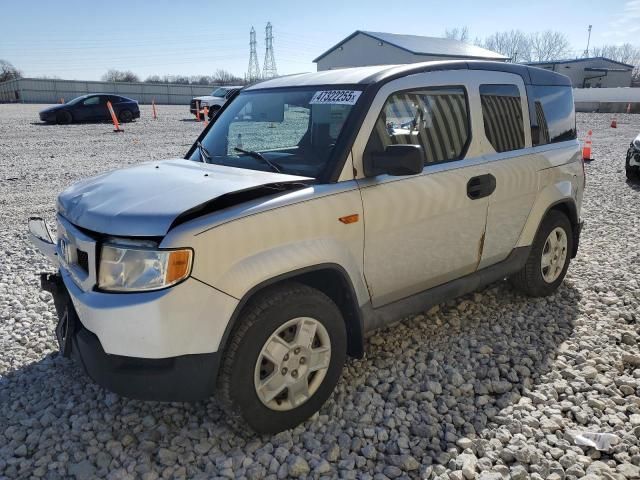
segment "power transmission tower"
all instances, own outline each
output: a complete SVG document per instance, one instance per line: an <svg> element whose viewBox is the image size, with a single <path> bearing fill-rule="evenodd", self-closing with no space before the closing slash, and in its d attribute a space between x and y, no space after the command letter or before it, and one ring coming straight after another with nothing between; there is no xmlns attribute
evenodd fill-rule
<svg viewBox="0 0 640 480"><path fill-rule="evenodd" d="M258 80L260 77L260 69L258 61L256 46L257 45L256 38L256 33L254 28L252 27L250 31L250 54L249 65L247 75L247 81L252 82Z"/></svg>
<svg viewBox="0 0 640 480"><path fill-rule="evenodd" d="M272 24L268 22L265 30L266 32L266 47L263 74L263 78L272 78L278 76L277 69L274 55L273 44Z"/></svg>

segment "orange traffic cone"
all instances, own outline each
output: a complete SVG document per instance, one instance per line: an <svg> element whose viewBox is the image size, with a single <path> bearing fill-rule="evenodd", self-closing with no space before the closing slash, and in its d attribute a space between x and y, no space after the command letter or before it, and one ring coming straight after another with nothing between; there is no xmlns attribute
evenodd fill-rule
<svg viewBox="0 0 640 480"><path fill-rule="evenodd" d="M203 119L205 126L208 125L208 121L209 115L208 106L205 106L204 108Z"/></svg>
<svg viewBox="0 0 640 480"><path fill-rule="evenodd" d="M617 128L617 121L615 117L612 120L611 124L611 128Z"/></svg>
<svg viewBox="0 0 640 480"><path fill-rule="evenodd" d="M155 102L155 98L153 98L152 101L152 115L154 120L158 119L157 118L157 114Z"/></svg>
<svg viewBox="0 0 640 480"><path fill-rule="evenodd" d="M110 101L107 101L107 107L112 119L113 124L114 128L114 132L124 132L124 130L120 128L120 126L118 120L111 103Z"/></svg>
<svg viewBox="0 0 640 480"><path fill-rule="evenodd" d="M592 142L592 130L589 130L586 137L583 145L582 154L583 161L588 162L594 160L591 158Z"/></svg>

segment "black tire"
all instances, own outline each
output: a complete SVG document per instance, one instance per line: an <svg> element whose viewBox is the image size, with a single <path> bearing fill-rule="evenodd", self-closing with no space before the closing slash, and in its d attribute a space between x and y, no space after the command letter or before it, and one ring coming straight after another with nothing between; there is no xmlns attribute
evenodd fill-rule
<svg viewBox="0 0 640 480"><path fill-rule="evenodd" d="M221 107L216 105L215 105L213 106L212 106L208 113L209 120L211 120L216 116L219 111Z"/></svg>
<svg viewBox="0 0 640 480"><path fill-rule="evenodd" d="M260 292L244 308L225 349L217 386L220 403L228 416L242 427L247 426L259 433L275 433L295 427L318 411L332 393L340 377L346 357L346 331L343 318L336 304L322 292L296 282L289 282ZM314 393L303 403L297 407L284 411L273 410L265 405L258 396L254 382L254 373L261 350L274 332L287 322L298 317L310 317L321 323L329 334L331 354L326 374Z"/></svg>
<svg viewBox="0 0 640 480"><path fill-rule="evenodd" d="M126 109L120 111L119 116L118 116L121 123L127 123L132 121L133 119L133 114L130 110Z"/></svg>
<svg viewBox="0 0 640 480"><path fill-rule="evenodd" d="M631 166L627 166L625 170L626 170L626 176L627 180L632 181L639 181L640 179L640 168Z"/></svg>
<svg viewBox="0 0 640 480"><path fill-rule="evenodd" d="M67 111L61 111L56 114L56 123L59 124L68 124L72 123L73 119L71 113Z"/></svg>
<svg viewBox="0 0 640 480"><path fill-rule="evenodd" d="M554 293L562 282L565 276L570 263L571 253L573 250L573 239L571 223L565 214L557 210L552 210L546 216L539 227L533 243L530 254L524 267L510 278L511 283L520 291L530 296L535 297L547 296ZM550 283L545 280L543 276L543 270L541 264L542 256L546 241L552 231L558 227L564 230L567 240L566 255L563 267L560 274L554 281Z"/></svg>

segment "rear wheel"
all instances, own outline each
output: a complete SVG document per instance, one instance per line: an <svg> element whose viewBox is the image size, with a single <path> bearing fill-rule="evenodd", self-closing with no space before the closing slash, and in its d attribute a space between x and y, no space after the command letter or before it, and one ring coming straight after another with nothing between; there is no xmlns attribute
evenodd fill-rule
<svg viewBox="0 0 640 480"><path fill-rule="evenodd" d="M56 123L59 124L69 124L71 123L73 119L71 113L67 111L61 111L63 112L58 112L56 116Z"/></svg>
<svg viewBox="0 0 640 480"><path fill-rule="evenodd" d="M294 427L315 413L329 397L338 381L346 358L346 332L342 315L334 302L321 292L301 284L291 282L265 291L249 303L238 320L238 326L232 334L226 350L218 384L220 400L228 415L260 433L274 433Z"/></svg>
<svg viewBox="0 0 640 480"><path fill-rule="evenodd" d="M573 244L572 228L568 218L560 211L552 210L541 223L533 243L529 257L524 267L517 273L510 278L513 285L527 295L536 297L549 295L555 292L565 277L570 261Z"/></svg>
<svg viewBox="0 0 640 480"><path fill-rule="evenodd" d="M133 118L133 114L130 110L126 109L123 109L119 114L119 119L122 123L126 123L131 122Z"/></svg>

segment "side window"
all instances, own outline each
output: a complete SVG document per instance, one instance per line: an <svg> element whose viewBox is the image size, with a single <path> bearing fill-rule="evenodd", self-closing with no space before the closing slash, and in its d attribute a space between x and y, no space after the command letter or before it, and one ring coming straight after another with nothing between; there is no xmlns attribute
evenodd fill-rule
<svg viewBox="0 0 640 480"><path fill-rule="evenodd" d="M425 163L429 164L461 159L469 140L469 124L466 91L460 87L437 87L393 94L387 100L377 120L364 153L383 152L388 145L407 144L420 145L425 153Z"/></svg>
<svg viewBox="0 0 640 480"><path fill-rule="evenodd" d="M485 134L497 153L515 150L524 148L524 127L520 93L517 85L480 85L480 93Z"/></svg>
<svg viewBox="0 0 640 480"><path fill-rule="evenodd" d="M98 96L93 96L95 97L91 97L83 101L83 105L88 106L94 105L98 105L100 102L100 97Z"/></svg>
<svg viewBox="0 0 640 480"><path fill-rule="evenodd" d="M571 86L549 86L527 85L527 91L529 106L533 146L542 145L570 140L577 138L575 113Z"/></svg>

